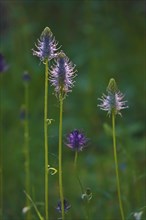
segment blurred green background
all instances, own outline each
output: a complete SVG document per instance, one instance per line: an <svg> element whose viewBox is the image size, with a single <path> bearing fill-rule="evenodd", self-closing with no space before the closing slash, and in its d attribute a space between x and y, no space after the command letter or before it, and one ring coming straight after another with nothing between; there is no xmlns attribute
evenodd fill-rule
<svg viewBox="0 0 146 220"><path fill-rule="evenodd" d="M122 112L123 117L117 116L116 122L119 164L122 196L126 218L133 219L132 212L138 212L141 208L144 212L142 216L144 220L145 212L146 188L145 168L146 164L145 133L145 64L145 10L144 1L91 1L86 0L70 1L55 0L49 1L8 1L0 0L1 11L0 22L1 33L0 52L4 55L9 67L8 71L0 75L1 103L1 147L3 151L3 205L4 213L3 220L17 220L26 219L21 210L25 206L24 183L25 178L24 167L24 159L23 148L24 144L23 131L23 125L20 120L20 108L24 101L24 87L21 74L26 70L31 74L31 80L29 87L29 112L30 142L31 196L35 202L44 202L44 151L43 128L44 84L44 66L37 57L33 56L31 49L35 48L35 44L41 33L46 26L50 27L57 41L69 58L75 64L78 71L75 86L64 102L63 136L75 128L81 129L90 140L89 147L79 154L78 169L83 185L91 188L93 195L90 205L91 220L120 220L120 216L117 197L115 173L111 132L111 119L97 107L99 97L106 91L106 87L110 78L114 77L121 91L125 94L125 99L130 107ZM85 214L79 186L73 171L74 152L63 145L63 174L64 194L72 206L66 217L71 220L85 220ZM49 86L49 117L55 120L49 128L49 162L52 166L57 167L58 139L59 103L53 94L53 88ZM55 209L59 197L58 184L58 175L49 176L49 212L52 220L56 220L59 216ZM32 219L38 219L32 208ZM39 206L41 213L43 213L43 207Z"/></svg>

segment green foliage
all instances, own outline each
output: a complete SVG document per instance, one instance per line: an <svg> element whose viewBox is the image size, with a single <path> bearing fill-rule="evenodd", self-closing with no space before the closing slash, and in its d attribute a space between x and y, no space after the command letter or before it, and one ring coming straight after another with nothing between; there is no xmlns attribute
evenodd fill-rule
<svg viewBox="0 0 146 220"><path fill-rule="evenodd" d="M97 100L105 90L110 77L115 79L121 92L125 94L130 109L122 111L123 117L118 116L116 122L118 155L120 174L122 198L126 217L145 206L145 183L146 179L145 166L146 159L145 154L145 93L144 84L145 74L144 69L145 65L144 46L144 16L145 12L144 1L61 1L25 1L1 1L1 39L0 50L9 65L8 71L0 76L1 104L0 108L1 114L1 145L3 153L3 204L4 220L18 220L23 219L22 210L25 202L24 185L25 181L23 147L24 142L23 135L23 126L20 121L19 115L21 106L24 102L24 86L22 80L23 71L26 70L31 74L29 105L30 146L31 188L31 197L34 202L44 203L44 153L43 130L44 74L44 65L33 55L31 50L44 27L49 26L55 37L68 57L75 63L78 71L73 92L64 100L63 125L63 136L75 128L82 129L90 139L89 147L80 153L78 161L78 171L84 186L91 188L93 196L90 205L91 219L108 220L120 219L119 209L117 199L116 184L111 134L111 118L97 108ZM72 171L74 155L67 147L63 146L63 176L64 194L72 206L67 215L66 219L75 220L85 219L85 214L81 199L80 188ZM50 118L54 120L49 127L50 149L49 156L50 166L58 168L58 138L59 104L53 94L53 88L49 86L49 110ZM49 177L49 213L53 220L59 217L55 209L59 197L58 188L58 175ZM38 206L40 213L43 213L44 206ZM32 208L33 219L37 219L36 214ZM146 212L144 210L143 220Z"/></svg>

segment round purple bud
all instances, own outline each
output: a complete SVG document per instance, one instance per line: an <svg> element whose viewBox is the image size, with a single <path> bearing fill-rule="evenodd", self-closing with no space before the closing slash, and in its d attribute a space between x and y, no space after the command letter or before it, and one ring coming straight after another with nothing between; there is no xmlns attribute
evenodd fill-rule
<svg viewBox="0 0 146 220"><path fill-rule="evenodd" d="M30 79L30 73L29 75L28 71L24 71L23 76L23 81L26 82L30 81L31 77Z"/></svg>
<svg viewBox="0 0 146 220"><path fill-rule="evenodd" d="M85 148L86 147L89 139L85 137L85 135L81 132L79 130L75 129L75 130L68 134L67 137L66 145L70 148L75 151L82 151L84 147Z"/></svg>

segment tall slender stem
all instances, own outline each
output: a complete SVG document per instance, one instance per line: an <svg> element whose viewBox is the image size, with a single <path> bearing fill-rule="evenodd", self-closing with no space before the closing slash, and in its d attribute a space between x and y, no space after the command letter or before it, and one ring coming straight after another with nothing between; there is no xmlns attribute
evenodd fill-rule
<svg viewBox="0 0 146 220"><path fill-rule="evenodd" d="M0 217L3 218L3 174L2 159L2 147L1 145L1 149L0 156L1 154L0 163ZM1 134L2 136L2 133Z"/></svg>
<svg viewBox="0 0 146 220"><path fill-rule="evenodd" d="M24 129L24 148L25 164L25 189L28 194L30 194L30 164L29 147L29 127L28 114L29 98L29 87L28 82L25 82L24 87L25 85L25 112ZM28 198L26 196L26 206L30 206L30 203ZM30 220L30 210L27 214L26 219L29 220Z"/></svg>
<svg viewBox="0 0 146 220"><path fill-rule="evenodd" d="M45 153L45 215L46 219L44 220L48 220L48 126L47 122L48 114L48 60L46 60L45 65L45 87L44 104L44 137Z"/></svg>
<svg viewBox="0 0 146 220"><path fill-rule="evenodd" d="M3 153L3 134L2 125L3 127L2 123L3 119L2 121L2 109L1 107L0 116L1 121L0 128L0 135L1 137L0 146L1 144L0 149L0 216L2 220L3 218L3 159L2 161ZM1 90L0 99L1 105L2 107L2 92ZM1 73L0 75L1 85L2 87L2 77L3 77Z"/></svg>
<svg viewBox="0 0 146 220"><path fill-rule="evenodd" d="M65 216L64 218L64 203L63 190L62 175L62 123L63 107L63 99L61 95L60 96L59 100L60 102L60 115L59 130L59 190L60 196L61 206L62 220L64 220Z"/></svg>
<svg viewBox="0 0 146 220"><path fill-rule="evenodd" d="M75 174L80 186L82 195L85 193L84 190L84 188L79 177L77 169L77 165L78 151L76 150L75 152L74 165L75 170ZM86 219L89 220L90 216L89 218L89 206L88 201L85 201L84 204L85 209L86 213Z"/></svg>
<svg viewBox="0 0 146 220"><path fill-rule="evenodd" d="M120 186L119 174L118 169L118 165L117 154L116 145L116 141L115 126L115 114L116 113L112 112L112 121L113 137L113 142L114 154L115 166L116 174L117 188L118 194L119 204L121 215L122 220L126 219L124 217L124 213L122 203L121 197Z"/></svg>
<svg viewBox="0 0 146 220"><path fill-rule="evenodd" d="M81 190L82 195L84 193L84 189L82 184L78 175L77 168L77 160L78 156L78 152L76 149L75 154L74 162L75 172L76 176L79 183Z"/></svg>

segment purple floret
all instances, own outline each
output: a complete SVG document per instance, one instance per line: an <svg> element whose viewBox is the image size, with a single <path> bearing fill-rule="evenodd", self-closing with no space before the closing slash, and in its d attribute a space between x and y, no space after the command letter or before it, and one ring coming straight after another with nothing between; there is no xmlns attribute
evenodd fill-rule
<svg viewBox="0 0 146 220"><path fill-rule="evenodd" d="M68 147L75 151L82 151L84 147L85 148L87 146L88 140L83 133L76 129L75 130L68 134L66 144Z"/></svg>

